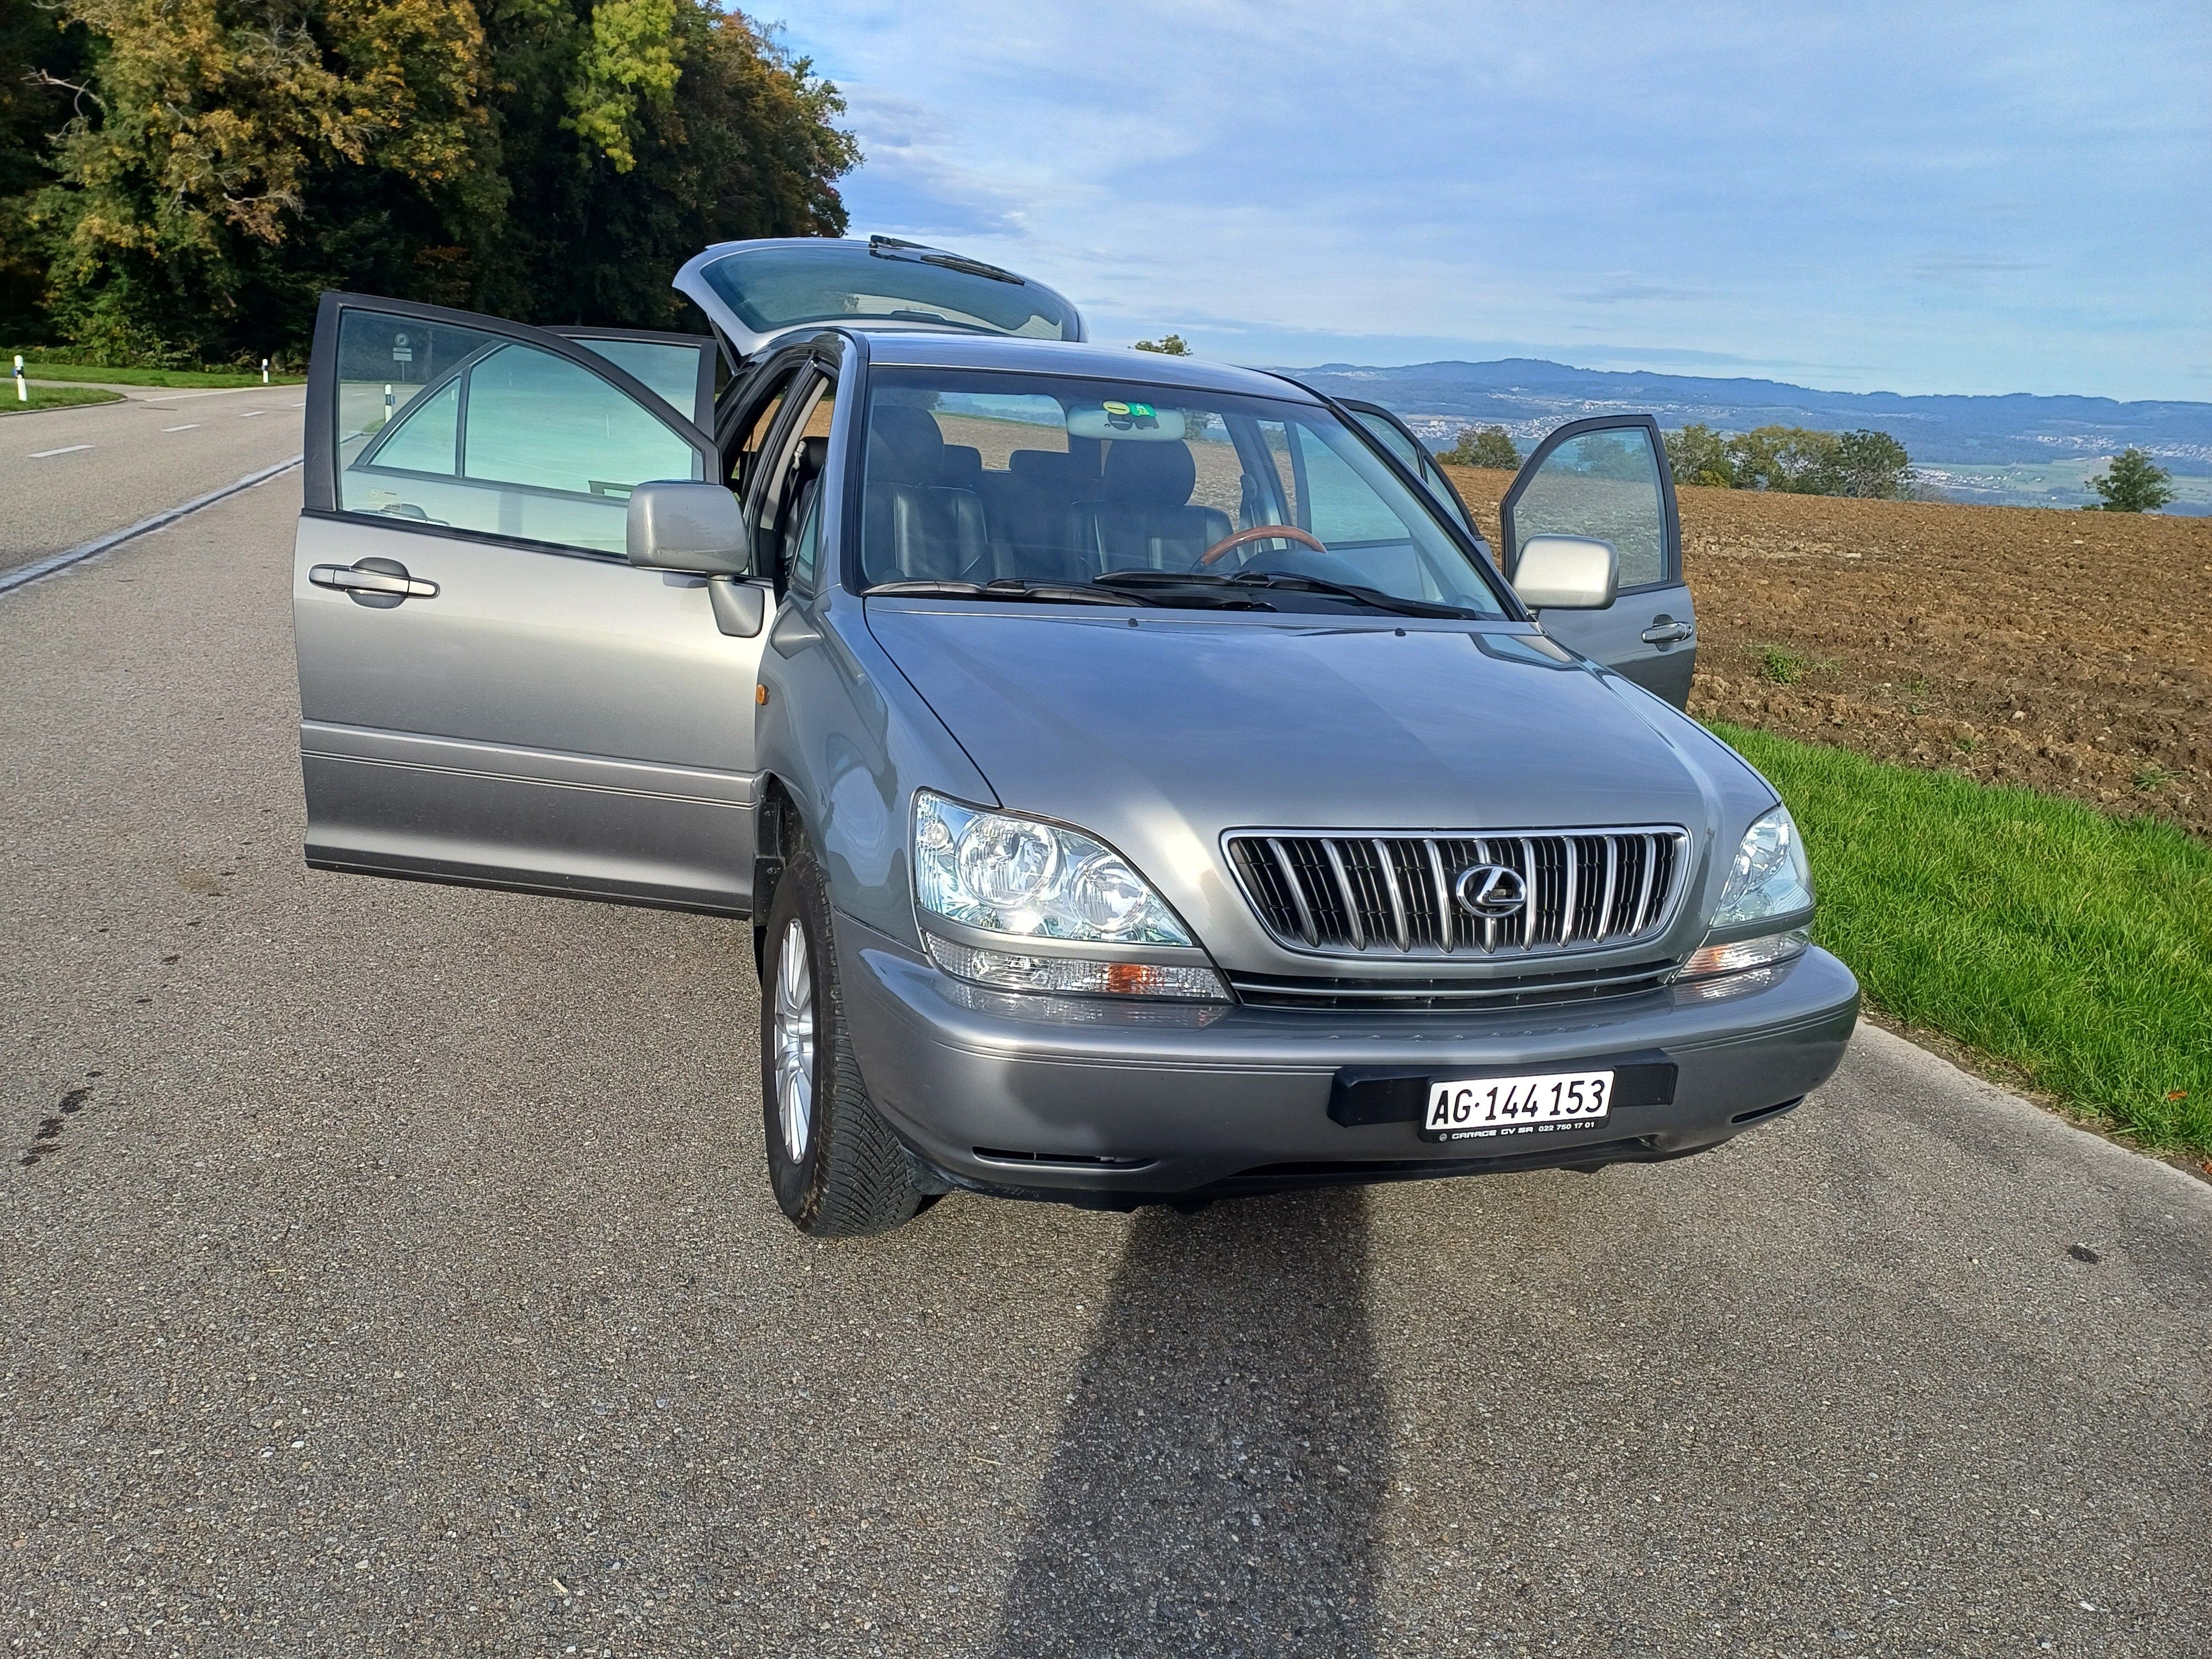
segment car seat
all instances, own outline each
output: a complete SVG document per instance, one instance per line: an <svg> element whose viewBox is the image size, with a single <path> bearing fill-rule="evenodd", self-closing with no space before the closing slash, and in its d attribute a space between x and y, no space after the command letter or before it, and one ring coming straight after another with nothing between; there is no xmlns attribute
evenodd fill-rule
<svg viewBox="0 0 2212 1659"><path fill-rule="evenodd" d="M896 405L875 409L870 421L862 539L863 572L870 583L902 580L972 580L981 572L989 551L983 504L975 490L949 482L946 447L936 420L923 409Z"/></svg>
<svg viewBox="0 0 2212 1659"><path fill-rule="evenodd" d="M1068 538L1091 575L1139 568L1183 571L1194 568L1200 553L1232 532L1229 515L1213 507L1188 504L1196 480L1195 459L1183 441L1114 441L1106 457L1103 479L1103 500L1078 501L1070 507Z"/></svg>

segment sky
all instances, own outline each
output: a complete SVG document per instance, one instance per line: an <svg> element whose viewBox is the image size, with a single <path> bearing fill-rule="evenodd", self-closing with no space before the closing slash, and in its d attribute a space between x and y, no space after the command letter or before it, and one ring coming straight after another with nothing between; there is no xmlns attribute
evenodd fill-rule
<svg viewBox="0 0 2212 1659"><path fill-rule="evenodd" d="M1074 300L1097 340L1121 343L1174 330L1206 356L1280 366L1536 356L1589 368L1771 378L1837 391L2059 393L2212 401L2212 4L2190 3L1642 4L1349 4L1321 1L808 0L803 10L746 6L842 89L866 160L842 185L854 232L923 239L1023 272Z"/></svg>

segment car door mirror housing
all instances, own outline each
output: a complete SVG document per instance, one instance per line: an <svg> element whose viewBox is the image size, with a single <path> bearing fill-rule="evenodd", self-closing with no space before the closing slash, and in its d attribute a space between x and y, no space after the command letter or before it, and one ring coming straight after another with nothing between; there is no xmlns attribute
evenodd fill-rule
<svg viewBox="0 0 2212 1659"><path fill-rule="evenodd" d="M1619 587L1620 559L1612 543L1592 538L1559 534L1541 534L1530 537L1522 546L1512 581L1516 594L1529 609L1602 610L1613 604Z"/></svg>
<svg viewBox="0 0 2212 1659"><path fill-rule="evenodd" d="M629 562L634 566L713 576L744 576L750 573L752 561L750 538L740 505L732 491L718 484L689 481L658 481L638 484L629 497L626 526L626 547Z"/></svg>

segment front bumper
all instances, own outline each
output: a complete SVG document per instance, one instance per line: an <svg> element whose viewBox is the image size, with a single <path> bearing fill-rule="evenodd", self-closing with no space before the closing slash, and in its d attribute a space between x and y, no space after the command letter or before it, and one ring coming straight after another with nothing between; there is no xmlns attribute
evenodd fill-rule
<svg viewBox="0 0 2212 1659"><path fill-rule="evenodd" d="M1335 1012L1037 996L985 990L951 978L899 943L842 915L837 919L846 1020L869 1096L915 1153L958 1186L1112 1206L1227 1190L1673 1158L1714 1146L1800 1099L1834 1073L1856 1021L1859 988L1841 962L1815 948L1782 969L1746 976L1736 995L1678 987L1604 1000L1483 1012ZM1662 1058L1676 1068L1671 1103L1620 1105L1606 1121L1576 1131L1457 1144L1422 1141L1413 1121L1340 1122L1329 1113L1341 1076L1477 1073L1510 1067L1535 1073L1615 1057Z"/></svg>

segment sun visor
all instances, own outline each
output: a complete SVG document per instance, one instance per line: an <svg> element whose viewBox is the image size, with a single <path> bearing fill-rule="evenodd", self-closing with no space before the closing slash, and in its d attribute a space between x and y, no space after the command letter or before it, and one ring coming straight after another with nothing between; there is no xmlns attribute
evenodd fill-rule
<svg viewBox="0 0 2212 1659"><path fill-rule="evenodd" d="M1178 410L1158 408L1152 404L1137 401L1106 400L1099 404L1072 406L1066 415L1066 428L1071 437L1113 440L1116 441L1181 441L1186 436L1184 415Z"/></svg>

